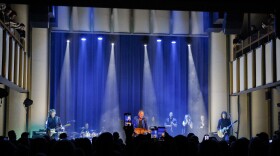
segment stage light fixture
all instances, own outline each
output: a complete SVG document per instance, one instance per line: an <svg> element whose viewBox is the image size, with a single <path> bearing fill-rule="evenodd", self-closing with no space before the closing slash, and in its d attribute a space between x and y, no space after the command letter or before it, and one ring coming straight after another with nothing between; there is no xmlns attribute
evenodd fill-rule
<svg viewBox="0 0 280 156"><path fill-rule="evenodd" d="M170 42L173 44L174 44L177 42L175 41Z"/></svg>
<svg viewBox="0 0 280 156"><path fill-rule="evenodd" d="M187 44L189 48L191 45L189 42L188 44Z"/></svg>
<svg viewBox="0 0 280 156"><path fill-rule="evenodd" d="M28 107L32 105L33 104L33 100L32 100L28 98L26 98L23 103L25 106L26 107Z"/></svg>
<svg viewBox="0 0 280 156"><path fill-rule="evenodd" d="M162 42L162 40L161 39L157 39L157 42Z"/></svg>
<svg viewBox="0 0 280 156"><path fill-rule="evenodd" d="M65 41L68 43L70 43L70 40Z"/></svg>
<svg viewBox="0 0 280 156"><path fill-rule="evenodd" d="M84 37L81 38L82 41L86 41L86 38Z"/></svg>
<svg viewBox="0 0 280 156"><path fill-rule="evenodd" d="M114 43L111 43L112 46L114 46Z"/></svg>
<svg viewBox="0 0 280 156"><path fill-rule="evenodd" d="M147 45L148 44L144 44L145 48Z"/></svg>
<svg viewBox="0 0 280 156"><path fill-rule="evenodd" d="M98 37L98 41L99 39L100 41L104 39L102 37Z"/></svg>

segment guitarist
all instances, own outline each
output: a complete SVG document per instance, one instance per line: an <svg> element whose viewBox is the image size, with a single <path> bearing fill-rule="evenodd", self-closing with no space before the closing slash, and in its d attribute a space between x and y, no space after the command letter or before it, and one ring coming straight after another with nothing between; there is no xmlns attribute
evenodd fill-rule
<svg viewBox="0 0 280 156"><path fill-rule="evenodd" d="M220 131L224 133L224 138L223 136L222 140L227 141L229 140L229 136L232 128L231 127L227 129L227 127L231 125L231 121L228 116L228 113L225 111L224 110L221 114L221 119L219 119L217 128L219 132Z"/></svg>
<svg viewBox="0 0 280 156"><path fill-rule="evenodd" d="M139 116L135 116L133 122L133 126L134 130L140 129L144 129L143 130L148 132L148 127L147 120L144 116L144 112L143 110L139 110L138 115ZM138 133L137 131L136 133Z"/></svg>
<svg viewBox="0 0 280 156"><path fill-rule="evenodd" d="M50 137L54 139L57 138L58 138L57 133L54 133L53 135L53 131L57 132L58 131L63 131L63 128L61 122L60 117L56 116L56 110L54 109L50 109L48 118L46 123L46 127L47 133Z"/></svg>

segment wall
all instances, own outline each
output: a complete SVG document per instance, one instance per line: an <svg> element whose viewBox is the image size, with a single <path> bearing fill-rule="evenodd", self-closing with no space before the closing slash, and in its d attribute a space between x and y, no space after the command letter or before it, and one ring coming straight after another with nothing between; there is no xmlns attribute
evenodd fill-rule
<svg viewBox="0 0 280 156"><path fill-rule="evenodd" d="M265 99L265 90L257 90L259 91L252 92L252 107L251 105L252 113L252 136L257 136L255 135L261 132L265 132L269 134L269 128L268 107L269 109L267 101Z"/></svg>
<svg viewBox="0 0 280 156"><path fill-rule="evenodd" d="M31 76L31 91L30 95L32 100L33 100L33 104L30 110L30 119L29 130L30 132L44 128L47 114L48 92L48 37L48 29L42 28L32 28L32 59L31 64L32 71Z"/></svg>
<svg viewBox="0 0 280 156"><path fill-rule="evenodd" d="M9 90L9 94L7 98L7 118L6 123L7 121L7 126L6 133L10 130L15 130L16 133L18 138L22 132L26 131L26 111L23 102L27 96L26 93L20 93L14 90L10 89ZM11 5L11 8L17 12L17 16L15 20L15 21L20 23L24 23L26 27L26 39L25 46L27 49L28 39L27 33L28 27L28 6L26 5Z"/></svg>
<svg viewBox="0 0 280 156"><path fill-rule="evenodd" d="M240 115L239 126L239 138L244 137L248 138L249 140L250 136L250 128L249 130L250 124L248 111L249 111L248 107L249 109L247 98L247 94L243 94L239 96L240 100L240 106L239 110Z"/></svg>
<svg viewBox="0 0 280 156"><path fill-rule="evenodd" d="M227 111L228 96L227 91L227 69L226 48L226 35L225 35L221 32L219 33L211 33L210 38L210 57L209 82L209 101L210 127L210 131L213 132L217 131L217 126L219 118L220 120L220 115L222 111Z"/></svg>
<svg viewBox="0 0 280 156"><path fill-rule="evenodd" d="M18 138L19 138L22 132L26 131L26 110L23 104L23 102L27 96L26 97L26 93L20 93L14 90L10 89L9 91L7 109L8 110L7 115L7 132L10 130L15 130L16 133Z"/></svg>
<svg viewBox="0 0 280 156"><path fill-rule="evenodd" d="M278 131L280 127L279 126L278 116L278 112L280 112L280 107L277 107L277 103L280 103L280 90L278 91L277 89L273 89L272 92L272 100L273 98L272 105L272 111L273 109L272 114L273 114L272 117L273 122L272 125L273 123L272 128L273 128L272 130L274 133L277 129Z"/></svg>
<svg viewBox="0 0 280 156"><path fill-rule="evenodd" d="M230 113L232 122L236 120L238 120L238 96L231 96L230 99L231 100L230 103L231 103L230 106L230 111L231 109ZM236 132L238 131L238 123L237 123L233 125L233 135L236 136L237 136Z"/></svg>
<svg viewBox="0 0 280 156"><path fill-rule="evenodd" d="M1 98L3 99L0 99L0 136L3 136L4 134L4 118L5 104L5 98ZM2 84L0 84L0 88L4 88L6 87Z"/></svg>

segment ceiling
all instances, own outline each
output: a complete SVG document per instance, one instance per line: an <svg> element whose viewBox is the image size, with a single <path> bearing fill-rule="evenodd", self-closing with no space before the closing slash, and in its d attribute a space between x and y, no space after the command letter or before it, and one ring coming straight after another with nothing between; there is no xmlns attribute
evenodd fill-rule
<svg viewBox="0 0 280 156"><path fill-rule="evenodd" d="M143 9L166 10L174 10L197 11L209 11L213 12L218 11L244 12L259 13L272 13L279 10L276 5L277 1L273 0L267 0L263 2L259 1L251 0L137 0L139 1L133 0L42 0L38 1L24 0L2 0L3 3L16 4L29 4L41 6L44 5L50 5L73 6L83 6L94 7L117 8Z"/></svg>

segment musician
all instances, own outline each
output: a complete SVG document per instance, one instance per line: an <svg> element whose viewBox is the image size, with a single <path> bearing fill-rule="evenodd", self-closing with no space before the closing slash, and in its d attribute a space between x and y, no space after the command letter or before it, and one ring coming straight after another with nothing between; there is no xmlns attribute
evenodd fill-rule
<svg viewBox="0 0 280 156"><path fill-rule="evenodd" d="M182 123L183 128L182 129L182 134L185 134L190 133L193 128L193 123L191 119L191 116L188 114L186 114Z"/></svg>
<svg viewBox="0 0 280 156"><path fill-rule="evenodd" d="M201 115L200 118L200 124L199 128L202 129L204 129L206 126L205 118L204 115Z"/></svg>
<svg viewBox="0 0 280 156"><path fill-rule="evenodd" d="M85 123L84 127L82 127L81 133L88 132L89 132L89 124L87 123Z"/></svg>
<svg viewBox="0 0 280 156"><path fill-rule="evenodd" d="M133 127L136 128L142 128L148 130L148 127L147 120L144 116L144 112L145 111L141 110L138 112L138 116L135 116L133 122Z"/></svg>
<svg viewBox="0 0 280 156"><path fill-rule="evenodd" d="M217 127L218 131L220 131L224 132L224 137L222 138L224 141L228 141L229 140L229 136L231 131L231 127L227 129L227 127L231 125L231 121L228 117L228 113L225 111L224 110L221 114L221 117L218 122L218 126Z"/></svg>
<svg viewBox="0 0 280 156"><path fill-rule="evenodd" d="M166 126L167 131L170 135L174 134L174 132L177 127L177 119L173 117L173 112L170 112L169 115L168 119L167 117L164 124L165 128Z"/></svg>
<svg viewBox="0 0 280 156"><path fill-rule="evenodd" d="M56 111L55 109L51 109L49 112L49 115L47 120L46 125L47 134L51 137L53 138L57 138L58 137L57 133L52 134L52 131L58 132L59 131L63 131L63 128L61 122L60 117L56 116Z"/></svg>
<svg viewBox="0 0 280 156"><path fill-rule="evenodd" d="M82 127L81 133L81 137L90 137L91 133L90 135L89 124L87 123L85 123L84 127Z"/></svg>

